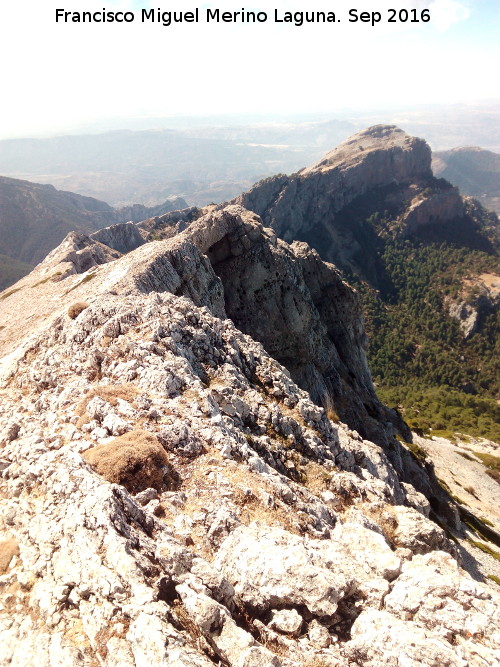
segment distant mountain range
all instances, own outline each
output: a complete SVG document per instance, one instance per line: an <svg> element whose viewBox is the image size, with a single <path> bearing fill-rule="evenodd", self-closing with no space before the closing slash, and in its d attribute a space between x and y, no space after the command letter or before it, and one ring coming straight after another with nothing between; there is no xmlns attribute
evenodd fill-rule
<svg viewBox="0 0 500 667"><path fill-rule="evenodd" d="M90 233L112 224L131 220L135 222L154 215L160 215L170 210L187 206L184 200L177 198L155 207L146 207L142 205L131 206L115 209L104 202L96 199L58 190L51 185L43 185L0 176L0 289L5 288L27 273L39 262L73 230Z"/></svg>
<svg viewBox="0 0 500 667"><path fill-rule="evenodd" d="M264 175L298 169L305 163L317 158L328 146L335 145L354 131L352 124L332 121L297 131L296 127L242 128L223 131L219 128L209 128L203 132L170 130L120 131L97 135L67 136L41 140L35 139L4 140L0 142L0 172L14 177L49 183L60 188L99 198L118 206L138 201L152 206L172 196L184 196L190 203L201 205L214 201L219 202L237 195Z"/></svg>
<svg viewBox="0 0 500 667"><path fill-rule="evenodd" d="M500 154L477 147L462 147L434 153L432 165L435 175L445 178L460 188L463 193L478 198L484 206L500 214Z"/></svg>
<svg viewBox="0 0 500 667"><path fill-rule="evenodd" d="M425 137L435 151L473 144L495 151L499 149L498 110L495 105L477 108L432 106L413 109L387 110L362 114L345 112L336 115L261 117L255 116L221 117L191 117L115 120L110 126L121 127L120 122L131 128L102 132L105 125L92 128L99 132L39 139L28 138L0 140L0 175L53 185L57 188L96 198L117 206L139 202L149 206L156 205L173 196L183 197L189 204L198 206L225 201L248 189L260 179L279 173L291 173L315 162L328 151L362 128L382 122L393 122L412 135Z"/></svg>

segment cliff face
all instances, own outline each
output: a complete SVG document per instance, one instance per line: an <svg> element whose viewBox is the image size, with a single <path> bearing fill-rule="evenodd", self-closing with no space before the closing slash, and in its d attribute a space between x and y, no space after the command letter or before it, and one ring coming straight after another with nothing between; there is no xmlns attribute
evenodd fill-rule
<svg viewBox="0 0 500 667"><path fill-rule="evenodd" d="M275 177L254 188L241 196L240 201L245 207L255 211L287 241L296 239L300 234L309 232L323 219L325 223L357 198L364 195L374 188L424 181L430 177L431 153L429 147L423 140L411 137L395 126L384 126L380 125L358 133L326 155L320 162L289 177Z"/></svg>
<svg viewBox="0 0 500 667"><path fill-rule="evenodd" d="M237 206L207 213L169 240L144 244L124 256L87 237L72 237L0 301L2 357L0 453L0 594L1 664L78 666L84 664L123 665L263 667L378 665L405 657L420 664L494 666L500 601L493 589L472 579L459 565L457 548L429 518L430 504L411 484L403 483L382 449L336 420L295 384L288 371L259 343L226 317L232 309L278 353L284 352L305 376L328 382L328 358L335 360L338 386L350 397L372 391L362 349L362 332L356 296L334 270L303 244L284 244L251 213ZM82 255L95 258L104 253L85 273L59 271ZM428 479L426 469L401 447L414 479ZM244 283L228 279L236 270L249 273L247 295L242 294Z"/></svg>
<svg viewBox="0 0 500 667"><path fill-rule="evenodd" d="M427 224L442 225L464 217L464 206L458 192L446 183L437 182L432 175L430 147L421 139L411 137L395 126L378 125L358 133L330 152L318 163L290 176L277 176L260 183L236 200L247 208L254 211L286 241L303 240L318 250L322 258L350 272L360 276L378 288L383 286L384 272L374 253L380 242L380 228L369 219L376 212L397 220L397 234L411 235Z"/></svg>
<svg viewBox="0 0 500 667"><path fill-rule="evenodd" d="M359 300L356 293L343 280L335 267L322 261L317 253L303 243L294 243L290 246L265 230L257 217L241 209L230 208L209 215L212 219L224 218L227 233L207 250L207 254L214 271L223 284L225 311L238 328L262 343L267 352L287 368L295 382L309 393L317 404L334 406L340 417L365 436L378 441L385 441L384 433L391 415L379 404L371 379L364 350L366 342ZM192 225L190 233L196 228L203 230L209 224L205 216Z"/></svg>

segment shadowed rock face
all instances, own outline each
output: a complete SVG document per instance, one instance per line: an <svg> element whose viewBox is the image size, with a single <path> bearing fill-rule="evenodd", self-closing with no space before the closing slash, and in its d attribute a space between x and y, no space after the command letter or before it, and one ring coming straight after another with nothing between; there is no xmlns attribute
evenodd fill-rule
<svg viewBox="0 0 500 667"><path fill-rule="evenodd" d="M225 311L240 329L262 343L269 354L285 366L299 386L307 390L316 403L325 405L331 402L340 417L367 437L383 442L385 423L389 418L376 397L364 351L366 340L359 300L354 290L344 282L336 268L320 259L319 255L304 243L297 242L289 245L270 234L255 215L235 206L205 216L191 226L187 233L193 235L208 228L228 229L225 234L207 250L207 255L223 286Z"/></svg>
<svg viewBox="0 0 500 667"><path fill-rule="evenodd" d="M289 177L277 176L259 184L239 198L240 203L250 210L254 210L286 240L296 238L297 233L311 228L319 217L334 214L373 188L396 184L406 184L431 177L431 151L425 141L408 135L395 126L379 125L357 133L326 155L321 161Z"/></svg>
<svg viewBox="0 0 500 667"><path fill-rule="evenodd" d="M235 205L210 212L191 223L186 229L163 244L147 244L128 257L131 267L126 279L128 285L132 279L136 287L144 292L167 290L191 298L197 306L206 306L215 316L231 318L238 328L263 344L267 352L287 368L294 380L320 405L332 403L339 416L363 435L379 442L386 442L387 422L398 418L379 403L372 383L364 349L366 343L361 310L357 294L342 278L334 266L325 262L304 243L288 244L278 239L271 230L264 228L258 216Z"/></svg>
<svg viewBox="0 0 500 667"><path fill-rule="evenodd" d="M123 254L134 250L144 244L145 242L136 225L132 222L128 222L110 226L100 230L92 234L91 238L100 242Z"/></svg>

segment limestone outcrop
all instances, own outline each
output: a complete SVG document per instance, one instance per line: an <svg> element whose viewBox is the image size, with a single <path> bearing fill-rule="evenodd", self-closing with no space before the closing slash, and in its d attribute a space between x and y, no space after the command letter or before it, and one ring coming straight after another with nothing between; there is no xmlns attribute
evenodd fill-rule
<svg viewBox="0 0 500 667"><path fill-rule="evenodd" d="M364 436L380 442L386 441L387 423L393 421L400 429L405 428L398 416L383 407L377 399L368 368L364 348L366 343L359 300L353 289L343 281L335 267L322 261L317 253L301 242L289 245L277 238L273 231L264 227L257 215L235 205L219 210L212 210L184 224L183 229L165 241L145 243L136 226L126 223L106 228L89 237L72 233L21 285L43 284L48 292L54 291L54 280L89 271L80 281L66 288L73 302L80 298L87 302L87 290L78 290L89 281L89 295L111 287L109 275L115 276L113 290L138 292L167 291L191 298L197 306L205 306L217 317L230 317L239 329L261 342L269 353L287 368L294 380L311 395L316 403L327 407ZM27 288L5 303L6 309L12 310L13 299L21 299ZM108 263L100 279L96 267ZM132 250L136 249L124 258L120 253Z"/></svg>
<svg viewBox="0 0 500 667"><path fill-rule="evenodd" d="M0 576L0 664L28 667L43 665L190 665L267 666L396 664L405 655L409 664L495 666L497 658L499 597L492 588L474 581L443 548L455 553L442 530L405 504L408 497L418 505L418 492L400 484L383 451L342 424L331 422L258 342L238 330L232 322L171 292L101 293L73 320L64 312L36 335L0 390L2 419L0 553L3 572ZM119 441L125 433L128 442L165 443L156 471L145 470L154 485L141 491L108 481L110 459L103 477L88 454ZM398 526L405 530L405 520L413 526L412 541L398 547ZM419 545L431 534L441 533L423 556ZM117 261L129 263L133 253Z"/></svg>
<svg viewBox="0 0 500 667"><path fill-rule="evenodd" d="M136 225L132 221L124 223L119 223L102 229L90 235L90 238L104 244L113 249L123 254L136 249L145 242Z"/></svg>
<svg viewBox="0 0 500 667"><path fill-rule="evenodd" d="M500 275L491 273L483 273L471 279L464 280L461 292L456 298L445 297L444 304L451 316L459 322L464 338L468 338L481 329L487 315L498 310L500 303Z"/></svg>

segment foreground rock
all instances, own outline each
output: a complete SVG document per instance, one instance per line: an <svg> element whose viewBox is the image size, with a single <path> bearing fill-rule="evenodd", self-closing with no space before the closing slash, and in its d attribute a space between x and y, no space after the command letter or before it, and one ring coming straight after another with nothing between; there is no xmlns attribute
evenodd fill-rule
<svg viewBox="0 0 500 667"><path fill-rule="evenodd" d="M382 450L339 424L333 424L258 343L237 330L230 320L217 318L182 296L155 293L146 295L101 295L74 319L64 314L37 337L1 392L2 420L6 425L2 454L0 547L6 564L0 577L1 629L0 663L14 665L195 665L266 666L398 664L406 654L410 664L496 665L499 597L489 588L471 580L447 552L431 550L422 556L418 534L404 549L396 545L397 527L417 513L403 505L407 496L415 502L419 495L400 485ZM151 471L136 494L102 476L89 453L137 433L150 433L150 443L165 443L162 457ZM440 530L419 513L422 536ZM453 549L442 533L437 548ZM387 523L385 512L393 513L396 523ZM111 460L102 471L108 477Z"/></svg>

